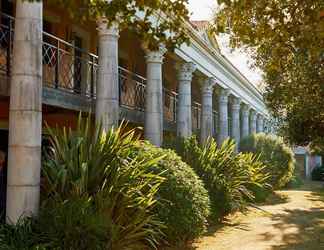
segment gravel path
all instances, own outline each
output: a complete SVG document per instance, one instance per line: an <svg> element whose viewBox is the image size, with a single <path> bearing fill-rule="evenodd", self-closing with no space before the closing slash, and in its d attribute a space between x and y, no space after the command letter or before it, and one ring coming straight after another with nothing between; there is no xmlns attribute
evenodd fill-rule
<svg viewBox="0 0 324 250"><path fill-rule="evenodd" d="M191 249L206 250L324 250L324 187L322 183L309 182L299 189L295 190L278 191L270 204L260 206L260 210L254 208L249 210L247 214L237 214L230 219L230 224L212 232L195 243Z"/></svg>

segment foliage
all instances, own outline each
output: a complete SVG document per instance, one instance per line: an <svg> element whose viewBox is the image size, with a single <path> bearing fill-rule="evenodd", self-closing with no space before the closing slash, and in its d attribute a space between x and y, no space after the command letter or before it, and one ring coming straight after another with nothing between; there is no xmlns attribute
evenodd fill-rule
<svg viewBox="0 0 324 250"><path fill-rule="evenodd" d="M45 247L41 246L44 239L40 233L35 233L35 223L33 219L29 218L25 218L19 220L16 225L0 224L0 249L3 250L45 250Z"/></svg>
<svg viewBox="0 0 324 250"><path fill-rule="evenodd" d="M166 227L164 231L167 239L170 242L175 242L191 240L199 236L205 231L207 223L207 219L210 213L208 193L202 182L192 169L185 163L181 159L174 151L159 148L146 144L142 144L136 153L145 159L151 159L160 158L162 154L166 156L158 162L159 163L153 167L155 173L163 172L162 176L165 178L165 182L162 184L158 193L159 202L155 210L159 219L165 223Z"/></svg>
<svg viewBox="0 0 324 250"><path fill-rule="evenodd" d="M148 246L155 247L161 235L162 224L154 217L153 210L156 202L155 195L163 180L158 173L154 174L149 168L161 159L147 159L130 158L134 145L138 143L138 139L134 135L134 131L124 132L122 126L105 134L101 128L91 128L90 118L85 122L79 121L77 131L63 129L49 130L52 144L43 167L43 182L42 191L43 199L39 221L39 226L49 239L52 249L142 249Z"/></svg>
<svg viewBox="0 0 324 250"><path fill-rule="evenodd" d="M304 183L304 182L301 176L300 175L295 173L292 177L290 181L288 182L286 186L288 187L286 188L297 188L301 187Z"/></svg>
<svg viewBox="0 0 324 250"><path fill-rule="evenodd" d="M159 44L163 44L167 47L171 49L184 43L189 41L185 31L184 20L189 20L189 13L187 8L188 0L152 0L148 1L138 0L84 0L83 1L73 0L68 1L64 0L49 0L46 2L56 7L60 6L70 12L72 18L82 21L86 21L90 20L95 21L105 16L109 26L118 21L120 29L126 29L137 34L142 41L145 41L149 49L157 49ZM28 0L31 1L41 1L39 0Z"/></svg>
<svg viewBox="0 0 324 250"><path fill-rule="evenodd" d="M233 1L225 0L218 0L220 8L215 19L215 29L219 32L224 32L230 35L232 47L245 47L254 60L254 66L259 67L264 73L264 79L267 86L265 96L268 104L272 111L273 116L280 120L282 125L282 134L288 138L292 144L306 145L310 143L324 145L323 139L324 135L324 90L323 86L324 78L324 63L323 59L324 37L324 0L316 0L299 1L295 0L284 1L270 0L254 0L250 1L242 0Z"/></svg>
<svg viewBox="0 0 324 250"><path fill-rule="evenodd" d="M251 154L235 154L235 143L229 140L225 142L218 149L216 142L212 139L203 146L199 145L195 136L188 139L179 139L173 144L179 155L181 155L183 160L189 164L194 169L198 175L204 182L210 196L212 212L212 219L219 219L231 212L245 207L248 201L254 200L254 191L258 187L262 189L266 186L267 175L263 174L264 165L258 161L257 157Z"/></svg>
<svg viewBox="0 0 324 250"><path fill-rule="evenodd" d="M324 181L324 166L322 165L323 166L318 166L313 169L311 174L312 176L312 180L317 181Z"/></svg>
<svg viewBox="0 0 324 250"><path fill-rule="evenodd" d="M253 134L249 136L242 139L240 143L240 150L243 152L250 152L260 155L259 160L263 162L267 166L264 171L270 175L269 183L275 188L280 188L285 186L291 179L293 175L295 166L295 161L294 154L290 148L283 142L282 138L278 137L274 135L267 135L263 133Z"/></svg>

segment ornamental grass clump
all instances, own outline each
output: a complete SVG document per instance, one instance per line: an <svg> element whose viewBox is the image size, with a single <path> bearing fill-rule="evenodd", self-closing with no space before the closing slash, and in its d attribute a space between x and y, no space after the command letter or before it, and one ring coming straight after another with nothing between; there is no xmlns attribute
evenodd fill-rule
<svg viewBox="0 0 324 250"><path fill-rule="evenodd" d="M295 161L294 154L291 148L285 144L282 138L274 135L269 135L262 133L257 134L253 134L249 136L242 139L240 143L240 150L243 152L251 152L259 155L259 160L263 162L266 166L265 171L270 177L269 182L274 189L283 188L292 178L294 173L295 165Z"/></svg>
<svg viewBox="0 0 324 250"><path fill-rule="evenodd" d="M50 250L62 249L71 250L147 249L156 248L163 236L162 230L164 226L156 214L157 194L164 179L161 172L152 168L166 156L161 154L153 158L146 158L134 156L133 152L139 143L134 131L124 131L124 126L110 130L106 134L100 127L94 128L89 118L85 120L80 118L76 130L66 129L48 129L50 137L50 144L43 160L40 210L38 218L28 218L23 220L16 226L0 225L0 249L25 250L29 249Z"/></svg>
<svg viewBox="0 0 324 250"><path fill-rule="evenodd" d="M85 121L79 120L78 126L75 131L65 129L48 129L50 135L51 145L44 161L43 168L42 202L39 220L39 225L48 238L52 249L143 249L147 247L156 247L162 235L161 230L163 226L154 213L156 202L156 195L163 180L158 171L153 172L150 168L165 156L163 154L154 159L140 159L132 155L133 150L139 141L134 131L123 131L123 125L116 129L111 129L106 133L100 128L91 127L90 117Z"/></svg>
<svg viewBox="0 0 324 250"><path fill-rule="evenodd" d="M237 154L235 151L235 145L233 141L227 140L219 148L212 138L204 145L200 146L195 136L188 139L177 139L171 146L176 149L181 158L186 162L194 169L198 176L202 179L209 194L211 202L211 218L213 221L221 219L226 215L234 211L241 210L245 208L247 204L255 199L255 194L254 190L258 188L262 189L267 186L267 176L263 170L265 165L258 161L257 156L250 154Z"/></svg>

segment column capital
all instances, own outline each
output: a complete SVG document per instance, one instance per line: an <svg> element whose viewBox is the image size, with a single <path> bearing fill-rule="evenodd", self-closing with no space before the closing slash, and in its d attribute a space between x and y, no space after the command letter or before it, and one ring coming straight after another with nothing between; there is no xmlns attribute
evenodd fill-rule
<svg viewBox="0 0 324 250"><path fill-rule="evenodd" d="M241 108L242 99L237 97L233 97L231 101L232 106L232 110L234 111L238 111L239 112Z"/></svg>
<svg viewBox="0 0 324 250"><path fill-rule="evenodd" d="M204 92L208 92L212 93L214 88L216 84L216 79L212 77L208 77L210 78L205 78L203 81L202 91Z"/></svg>
<svg viewBox="0 0 324 250"><path fill-rule="evenodd" d="M101 18L97 20L97 29L100 37L101 36L112 36L118 38L119 38L119 25L117 22L113 22L109 27L108 20L105 18Z"/></svg>
<svg viewBox="0 0 324 250"><path fill-rule="evenodd" d="M158 50L152 50L148 49L146 45L144 43L142 46L145 52L146 56L145 56L147 64L148 63L163 63L164 55L167 51L166 47L164 45L160 45Z"/></svg>
<svg viewBox="0 0 324 250"><path fill-rule="evenodd" d="M252 121L256 121L257 117L257 112L255 110L251 109L250 113L251 115L251 119Z"/></svg>
<svg viewBox="0 0 324 250"><path fill-rule="evenodd" d="M262 114L258 113L257 116L258 119L263 120L264 118Z"/></svg>
<svg viewBox="0 0 324 250"><path fill-rule="evenodd" d="M176 68L178 71L178 76L179 80L191 81L192 79L192 75L193 73L196 69L197 68L195 63L191 62L186 62L184 63L178 63L176 64Z"/></svg>
<svg viewBox="0 0 324 250"><path fill-rule="evenodd" d="M250 111L251 107L250 105L243 103L242 108L242 110L243 114L244 114L248 115Z"/></svg>
<svg viewBox="0 0 324 250"><path fill-rule="evenodd" d="M228 98L230 94L230 90L228 89L222 89L224 88L220 89L219 99L219 103L222 103L227 104L228 102Z"/></svg>
<svg viewBox="0 0 324 250"><path fill-rule="evenodd" d="M242 99L238 97L236 97L234 96L232 100L232 105L234 106L238 106L240 108L241 107Z"/></svg>

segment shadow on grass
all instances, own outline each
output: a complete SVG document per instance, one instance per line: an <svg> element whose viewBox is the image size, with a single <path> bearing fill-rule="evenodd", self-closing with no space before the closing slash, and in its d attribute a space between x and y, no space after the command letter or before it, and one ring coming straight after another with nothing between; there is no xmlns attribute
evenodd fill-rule
<svg viewBox="0 0 324 250"><path fill-rule="evenodd" d="M311 208L305 209L289 209L289 205L284 205L288 207L278 214L269 214L269 216L273 222L273 226L277 229L273 233L271 230L258 236L260 236L262 241L268 241L275 240L278 236L278 230L281 231L282 239L283 243L280 245L272 245L271 250L324 250L324 192L323 183L319 183L309 182L299 188L294 189L294 191L312 191L306 194L306 199L315 204ZM233 222L230 220L225 220L224 222L210 227L205 236L213 236L216 232L220 232L227 227L231 227L245 231L249 230L248 225L244 223L237 222ZM269 196L267 200L262 204L258 204L261 211L263 205L275 205L289 203L290 199L288 196L279 192L275 192ZM190 244L167 249L168 250L193 250L198 249Z"/></svg>
<svg viewBox="0 0 324 250"><path fill-rule="evenodd" d="M229 219L224 218L222 222L216 223L213 225L209 226L207 232L202 236L205 237L210 237L214 236L216 232L220 232L224 229L230 227L240 230L248 231L248 228L246 223L237 222L233 222ZM177 245L170 247L159 249L162 250L194 250L198 248L193 245L193 242L186 242L188 243L179 242L178 245Z"/></svg>
<svg viewBox="0 0 324 250"><path fill-rule="evenodd" d="M274 226L282 232L283 238L283 244L275 246L272 246L271 250L319 250L324 249L324 205L320 206L315 206L309 209L285 209L284 213L278 214L272 216L272 220L275 222ZM309 199L308 200L316 202L320 201L324 203L324 192L313 192L305 198ZM274 234L266 233L262 235L264 240L270 240L277 236Z"/></svg>

